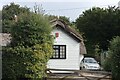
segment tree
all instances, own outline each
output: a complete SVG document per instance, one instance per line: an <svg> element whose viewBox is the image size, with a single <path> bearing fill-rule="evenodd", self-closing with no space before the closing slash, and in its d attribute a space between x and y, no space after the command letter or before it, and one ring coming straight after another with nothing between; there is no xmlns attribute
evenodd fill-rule
<svg viewBox="0 0 120 80"><path fill-rule="evenodd" d="M11 35L12 39L11 40L11 44L4 48L3 49L3 79L9 78L13 80L21 80L21 78L29 78L30 80L35 79L40 79L45 76L47 75L45 74L46 66L47 62L52 55L52 40L51 31L52 29L48 20L48 18L42 15L33 13L34 12L29 12L31 13L23 13L18 15L18 21L16 22L13 21L13 25L11 29Z"/></svg>
<svg viewBox="0 0 120 80"><path fill-rule="evenodd" d="M13 22L12 21L14 20L14 16L17 15L21 14L22 13L29 13L30 12L29 8L25 7L19 7L21 6L13 3L9 4L11 5L7 5L3 6L2 13L2 31L5 33L10 33L11 31L12 24Z"/></svg>
<svg viewBox="0 0 120 80"><path fill-rule="evenodd" d="M97 7L94 7L94 8L87 10L81 15L79 17L76 21L76 25L77 27L80 31L81 32L82 32L84 37L86 40L86 42L85 42L88 52L88 54L90 54L94 56L95 51L94 50L96 45L99 45L99 48L103 50L107 50L108 49L109 41L114 36L120 35L120 21L119 23L120 19L120 11L119 9L114 7L110 7L105 9Z"/></svg>
<svg viewBox="0 0 120 80"><path fill-rule="evenodd" d="M120 78L120 37L118 36L114 38L110 41L109 54L110 58L109 62L111 62L112 78L114 78L111 80L119 80Z"/></svg>
<svg viewBox="0 0 120 80"><path fill-rule="evenodd" d="M41 5L37 5L36 2L33 10L34 13L41 14L43 15L45 11L42 6L42 3Z"/></svg>

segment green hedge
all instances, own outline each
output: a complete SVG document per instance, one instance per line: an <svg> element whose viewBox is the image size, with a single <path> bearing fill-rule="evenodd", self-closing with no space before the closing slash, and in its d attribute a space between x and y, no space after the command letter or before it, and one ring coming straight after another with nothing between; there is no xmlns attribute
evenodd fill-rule
<svg viewBox="0 0 120 80"><path fill-rule="evenodd" d="M111 63L112 77L113 79L111 80L120 80L120 38L118 35L115 39L114 37L112 41L110 41L110 48L109 49L110 53L111 61L108 62Z"/></svg>
<svg viewBox="0 0 120 80"><path fill-rule="evenodd" d="M106 58L103 64L103 68L106 72L107 71L111 72L111 62L110 58Z"/></svg>
<svg viewBox="0 0 120 80"><path fill-rule="evenodd" d="M12 39L11 40L11 44L3 49L3 79L5 80L9 80L5 78L8 78L14 80L18 80L22 78L29 78L29 80L32 80L41 79L46 76L45 72L46 68L47 61L48 61L52 54L52 46L53 40L50 34L51 34L52 28L51 30L51 26L47 18L47 17L44 16L39 14L31 13L28 14L24 13L25 14L18 15L18 22L14 23L13 22L13 27L11 31L12 31L11 34Z"/></svg>

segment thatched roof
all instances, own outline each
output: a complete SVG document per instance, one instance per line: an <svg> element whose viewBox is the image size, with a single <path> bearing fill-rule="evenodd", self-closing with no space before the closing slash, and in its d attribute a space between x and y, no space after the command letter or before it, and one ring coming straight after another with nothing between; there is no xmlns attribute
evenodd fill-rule
<svg viewBox="0 0 120 80"><path fill-rule="evenodd" d="M10 43L10 38L11 40L10 34L4 33L0 33L0 46L5 46Z"/></svg>
<svg viewBox="0 0 120 80"><path fill-rule="evenodd" d="M62 28L67 32L72 35L77 39L80 41L84 40L83 39L82 36L68 25L62 20L58 19L55 19L50 22L54 25L53 26L54 28L57 24L58 25Z"/></svg>
<svg viewBox="0 0 120 80"><path fill-rule="evenodd" d="M53 27L57 27L58 26L62 28L69 34L76 38L78 42L79 40L80 44L80 54L86 54L87 52L86 53L86 48L84 44L84 41L82 37L77 31L73 29L62 20L58 19L55 19L51 21Z"/></svg>

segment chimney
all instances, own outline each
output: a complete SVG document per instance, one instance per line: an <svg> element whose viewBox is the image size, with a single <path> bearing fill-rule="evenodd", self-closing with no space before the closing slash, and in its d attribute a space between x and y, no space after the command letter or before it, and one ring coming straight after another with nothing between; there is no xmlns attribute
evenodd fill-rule
<svg viewBox="0 0 120 80"><path fill-rule="evenodd" d="M57 20L58 19L61 17L57 16Z"/></svg>

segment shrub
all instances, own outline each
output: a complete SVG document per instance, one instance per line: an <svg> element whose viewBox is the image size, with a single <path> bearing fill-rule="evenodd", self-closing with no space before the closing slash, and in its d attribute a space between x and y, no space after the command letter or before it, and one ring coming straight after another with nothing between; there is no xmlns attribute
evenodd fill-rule
<svg viewBox="0 0 120 80"><path fill-rule="evenodd" d="M25 14L25 13L18 16L18 22L14 23L11 34L12 40L11 39L11 44L4 49L3 52L3 79L7 78L11 78L13 80L18 80L22 78L37 79L41 79L41 78L46 76L45 72L46 68L47 61L48 61L52 54L52 37L50 36L51 32L52 28L51 30L50 24L48 20L45 16L38 14L33 13Z"/></svg>
<svg viewBox="0 0 120 80"><path fill-rule="evenodd" d="M110 41L110 49L109 47L110 51L109 49L110 52L111 62L110 62L112 66L111 67L112 73L112 77L113 79L111 80L119 80L120 78L120 38L118 35L115 39L114 37L112 41Z"/></svg>
<svg viewBox="0 0 120 80"><path fill-rule="evenodd" d="M106 58L103 64L103 67L105 71L107 71L111 72L111 63L109 62L111 62L110 58Z"/></svg>

